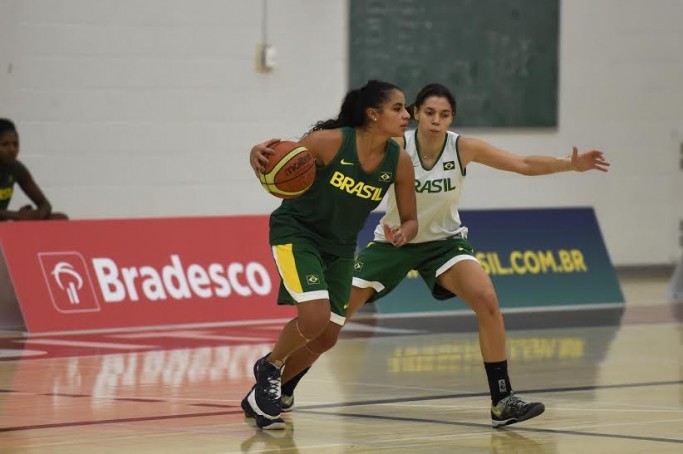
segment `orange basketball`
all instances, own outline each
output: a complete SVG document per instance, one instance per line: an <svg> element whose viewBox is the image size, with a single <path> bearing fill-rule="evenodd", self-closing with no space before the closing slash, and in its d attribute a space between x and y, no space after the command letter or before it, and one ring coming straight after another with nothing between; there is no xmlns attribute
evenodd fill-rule
<svg viewBox="0 0 683 454"><path fill-rule="evenodd" d="M265 168L264 172L259 172L259 179L263 187L269 192L277 197L285 199L295 198L303 194L313 183L316 173L315 160L305 147L290 141L282 141L271 147L275 153L268 157L269 161Z"/></svg>

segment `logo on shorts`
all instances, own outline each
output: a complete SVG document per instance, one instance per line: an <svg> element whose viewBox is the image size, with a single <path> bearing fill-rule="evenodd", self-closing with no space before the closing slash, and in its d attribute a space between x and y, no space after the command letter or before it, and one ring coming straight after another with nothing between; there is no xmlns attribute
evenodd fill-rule
<svg viewBox="0 0 683 454"><path fill-rule="evenodd" d="M362 270L363 266L363 263L359 261L356 261L354 264L353 269L354 267L354 271L358 271Z"/></svg>
<svg viewBox="0 0 683 454"><path fill-rule="evenodd" d="M443 170L452 170L455 168L455 164L454 161L448 161L443 163Z"/></svg>
<svg viewBox="0 0 683 454"><path fill-rule="evenodd" d="M310 285L315 285L320 284L320 278L317 276L319 275L308 275L306 276L307 284Z"/></svg>

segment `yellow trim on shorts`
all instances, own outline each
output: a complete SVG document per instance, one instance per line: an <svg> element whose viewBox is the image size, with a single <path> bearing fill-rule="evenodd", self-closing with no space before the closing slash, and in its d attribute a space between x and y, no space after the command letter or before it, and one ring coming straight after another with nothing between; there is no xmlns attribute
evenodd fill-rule
<svg viewBox="0 0 683 454"><path fill-rule="evenodd" d="M273 246L273 252L278 269L284 282L285 287L297 293L303 293L303 288L302 288L293 254L293 244L288 244Z"/></svg>

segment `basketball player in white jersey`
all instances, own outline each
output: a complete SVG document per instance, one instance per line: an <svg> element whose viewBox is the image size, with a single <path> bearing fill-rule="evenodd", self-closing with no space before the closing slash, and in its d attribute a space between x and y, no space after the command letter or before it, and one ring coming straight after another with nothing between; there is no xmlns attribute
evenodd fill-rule
<svg viewBox="0 0 683 454"><path fill-rule="evenodd" d="M391 245L391 233L383 226L399 224L399 217L393 192L388 192L387 211L375 230L374 241L361 251L355 262L353 284L346 320L364 304L379 299L396 287L410 270L418 271L436 299L446 299L456 295L473 309L478 319L480 345L492 400L491 415L493 427L500 427L535 417L544 412L544 404L536 402L525 402L513 393L508 374L504 323L492 281L475 257L467 238L467 228L461 224L458 209L460 196L468 164L474 163L526 175L542 175L570 171L583 172L589 170L607 171L609 165L601 151L593 150L579 154L575 146L569 157L561 158L546 156L521 156L497 148L479 139L461 136L448 130L455 116L456 102L450 91L440 84L429 84L421 90L412 106L412 113L418 124L417 129L398 139L411 156L415 170L417 210L420 225L417 235L400 249ZM330 323L329 327L304 349L297 350L288 360L288 369L282 379L282 409L287 412L293 405L293 392L298 382L318 356L335 345L341 326Z"/></svg>

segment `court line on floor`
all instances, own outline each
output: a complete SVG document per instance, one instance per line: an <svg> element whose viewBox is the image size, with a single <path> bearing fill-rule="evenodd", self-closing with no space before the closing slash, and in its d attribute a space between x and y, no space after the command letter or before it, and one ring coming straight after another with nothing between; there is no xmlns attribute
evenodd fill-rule
<svg viewBox="0 0 683 454"><path fill-rule="evenodd" d="M396 403L435 400L467 398L476 397L489 397L489 392L473 392L471 393L464 393L421 396L355 401L339 403L316 404L297 407L302 409L311 410L329 408L347 407L371 405L392 404ZM517 391L515 392L519 394L531 394L560 393L582 391L589 391L609 389L617 389L673 385L683 385L683 380L675 380L673 381L647 382L626 384L604 385L591 385L571 387L532 389Z"/></svg>
<svg viewBox="0 0 683 454"><path fill-rule="evenodd" d="M241 414L243 410L239 409L231 411L212 412L154 416L146 417L113 419L41 424L0 428L0 433L27 430L82 426L102 424L109 424L200 417L219 416ZM345 413L328 413L316 411L320 409L375 405L432 400L453 399L488 396L488 393L473 393L449 394L433 396L424 396L345 402L325 404L308 405L296 408L299 412L315 414L336 415L345 416ZM531 394L548 393L556 393L605 389L614 389L683 384L683 380L651 382L610 385L595 385L557 388L531 389L518 392ZM459 425L475 427L491 427L485 424L438 421L444 424ZM16 393L25 395L29 393L7 389L0 389L0 393ZM215 403L194 403L193 406L217 407ZM349 416L371 418L384 418L381 416L355 415L349 414ZM418 418L402 418L408 421L418 421L433 422L430 420L422 420ZM667 439L661 439L668 442L683 443L683 440ZM113 399L120 401L131 401L131 398L122 397ZM545 431L554 431L550 429L530 429L524 428L524 430ZM50 393L34 393L30 395L37 395L50 396ZM87 397L87 395L73 395L79 398ZM171 402L166 400L158 400L158 402ZM383 417L389 419L398 417ZM586 432L585 435L595 435ZM583 434L581 431L576 434Z"/></svg>
<svg viewBox="0 0 683 454"><path fill-rule="evenodd" d="M315 415L368 419L398 422L404 422L434 424L438 424L452 426L458 426L476 428L490 428L490 424L473 423L454 421L449 421L430 419L405 417L385 415L374 415L334 412L326 412L302 409L297 408L297 412ZM567 435L585 436L605 438L613 438L666 443L683 444L683 439L673 439L669 438L626 435L599 433L557 429L552 429L534 428L514 426L514 431L519 431L535 433L545 433Z"/></svg>
<svg viewBox="0 0 683 454"><path fill-rule="evenodd" d="M69 427L76 427L94 425L154 421L188 418L219 416L243 414L242 408L230 411L194 413L171 415L166 415L142 417L124 418L84 421L77 421L57 423L39 424L10 427L0 427L0 433L41 429L49 429Z"/></svg>

